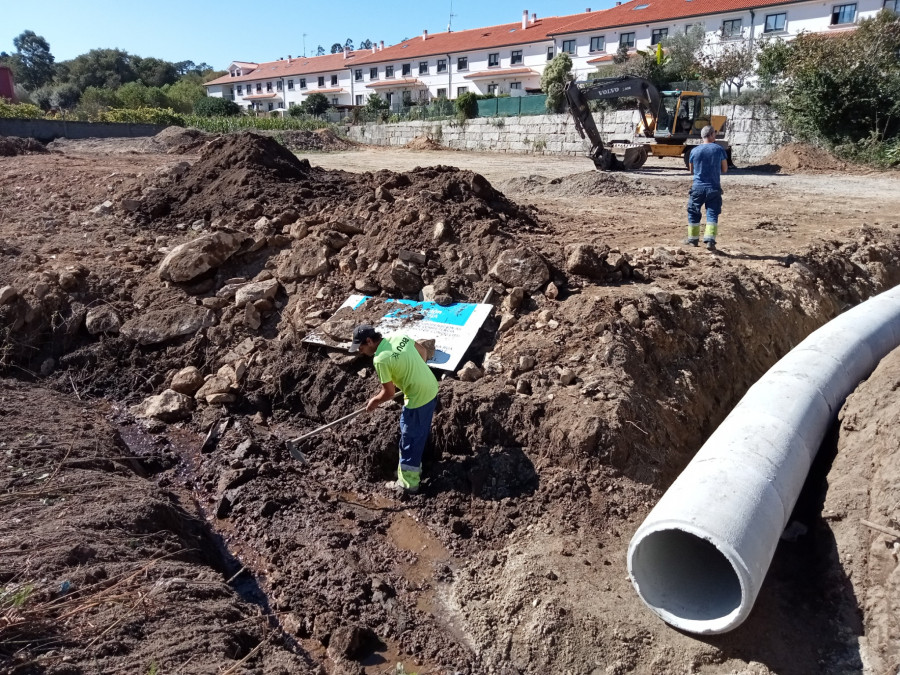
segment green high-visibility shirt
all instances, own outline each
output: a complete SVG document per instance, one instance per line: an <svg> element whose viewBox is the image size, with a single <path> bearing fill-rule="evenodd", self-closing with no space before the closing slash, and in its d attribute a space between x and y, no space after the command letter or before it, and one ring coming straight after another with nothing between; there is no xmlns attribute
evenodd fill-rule
<svg viewBox="0 0 900 675"><path fill-rule="evenodd" d="M404 405L409 409L417 408L430 402L438 393L438 384L436 378L418 352L413 339L400 333L383 338L375 352L373 359L375 369L381 383L393 382L404 394Z"/></svg>

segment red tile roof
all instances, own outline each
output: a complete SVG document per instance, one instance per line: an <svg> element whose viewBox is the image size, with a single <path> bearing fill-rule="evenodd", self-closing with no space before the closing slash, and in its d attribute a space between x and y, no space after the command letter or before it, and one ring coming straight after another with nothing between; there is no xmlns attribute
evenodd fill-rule
<svg viewBox="0 0 900 675"><path fill-rule="evenodd" d="M266 93L268 94L253 95L244 97L245 100L256 100L265 99L280 98L280 96L274 93Z"/></svg>
<svg viewBox="0 0 900 675"><path fill-rule="evenodd" d="M563 17L550 17L530 22L524 30L519 22L460 31L430 34L424 39L420 36L406 40L400 43L360 57L357 63L363 64L368 63L395 62L417 59L421 57L436 56L541 42L548 40L548 35L573 20L574 15Z"/></svg>
<svg viewBox="0 0 900 675"><path fill-rule="evenodd" d="M258 64L257 68L251 72L237 77L226 75L206 83L204 86L216 85L270 79L277 79L285 77L338 71L348 69L359 60L360 56L370 52L357 50L349 53L345 60L343 52L315 57L299 57Z"/></svg>
<svg viewBox="0 0 900 675"><path fill-rule="evenodd" d="M409 86L426 86L425 83L418 79L412 78L407 78L403 79L391 79L383 81L370 82L365 85L365 87L369 88Z"/></svg>
<svg viewBox="0 0 900 675"><path fill-rule="evenodd" d="M314 90L310 90L307 94L318 93L337 93L346 91L342 88L338 87L336 88L327 88Z"/></svg>
<svg viewBox="0 0 900 675"><path fill-rule="evenodd" d="M774 5L792 4L800 0L631 0L613 8L564 17L569 20L548 33L553 36L574 33L678 19L727 13Z"/></svg>
<svg viewBox="0 0 900 675"><path fill-rule="evenodd" d="M523 75L523 74L536 75L536 71L530 68L522 67L523 68L501 69L497 69L473 73L464 75L464 79L497 78L508 76Z"/></svg>

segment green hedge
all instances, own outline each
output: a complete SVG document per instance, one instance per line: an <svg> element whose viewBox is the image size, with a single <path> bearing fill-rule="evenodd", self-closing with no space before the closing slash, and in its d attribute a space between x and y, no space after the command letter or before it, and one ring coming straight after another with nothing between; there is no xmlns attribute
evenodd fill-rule
<svg viewBox="0 0 900 675"><path fill-rule="evenodd" d="M12 104L0 99L0 118L9 119L39 119L44 117L43 111L37 106L30 104Z"/></svg>

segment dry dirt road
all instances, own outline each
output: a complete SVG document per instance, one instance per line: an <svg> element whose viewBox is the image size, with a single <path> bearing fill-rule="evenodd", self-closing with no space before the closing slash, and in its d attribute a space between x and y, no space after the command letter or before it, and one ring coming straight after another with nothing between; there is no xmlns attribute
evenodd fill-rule
<svg viewBox="0 0 900 675"><path fill-rule="evenodd" d="M270 140L248 135L213 140L172 130L153 142L57 143L51 153L0 157L0 440L5 467L0 494L0 670L27 673L393 673L400 662L407 673L895 673L900 665L900 573L891 537L860 525L862 518L897 529L900 516L898 353L894 352L846 403L792 516L804 534L781 543L752 615L728 635L701 638L675 631L645 609L627 579L624 561L630 536L665 489L754 381L805 336L844 310L900 282L900 182L896 174L826 171L814 163L790 174L743 169L727 175L719 254L683 247L687 175L677 165L652 160L640 174L614 175L590 171L587 160L364 148L292 156ZM370 362L300 342L353 292L414 298L425 285L455 301L479 301L492 289L496 309L466 356L482 371L476 382L443 378L421 496L401 499L382 488L396 467L397 409L385 408L307 445L308 467L293 460L282 441L358 408L376 387ZM522 274L500 264L509 250L530 262ZM179 244L182 266L175 281L163 262ZM145 401L165 392L170 408L147 411ZM425 264L397 260L402 248L422 252Z"/></svg>

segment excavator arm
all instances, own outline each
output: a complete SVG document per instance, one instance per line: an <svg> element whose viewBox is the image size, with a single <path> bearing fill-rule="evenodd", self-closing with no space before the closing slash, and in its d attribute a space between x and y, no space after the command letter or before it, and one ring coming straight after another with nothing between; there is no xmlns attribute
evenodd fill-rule
<svg viewBox="0 0 900 675"><path fill-rule="evenodd" d="M609 149L605 148L588 104L592 100L610 100L626 97L637 98L639 111L643 121L644 134L652 139L656 124L656 116L661 99L658 89L646 79L630 76L608 78L596 79L582 85L569 81L565 87L565 96L578 133L583 138L587 138L591 144L589 155L597 167L604 170L624 168L621 163Z"/></svg>

